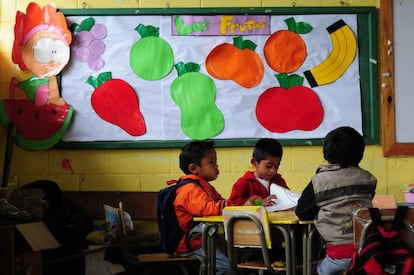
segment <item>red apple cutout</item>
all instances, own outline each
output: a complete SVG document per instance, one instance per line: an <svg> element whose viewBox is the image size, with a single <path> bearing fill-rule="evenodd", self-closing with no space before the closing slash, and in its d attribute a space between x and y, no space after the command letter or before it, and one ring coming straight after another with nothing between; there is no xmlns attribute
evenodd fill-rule
<svg viewBox="0 0 414 275"><path fill-rule="evenodd" d="M303 86L303 76L295 75L280 74L276 76L281 86L269 88L260 95L256 107L256 116L260 124L269 131L279 133L283 133L294 130L312 131L320 125L323 119L324 112L323 107L317 94L310 88Z"/></svg>

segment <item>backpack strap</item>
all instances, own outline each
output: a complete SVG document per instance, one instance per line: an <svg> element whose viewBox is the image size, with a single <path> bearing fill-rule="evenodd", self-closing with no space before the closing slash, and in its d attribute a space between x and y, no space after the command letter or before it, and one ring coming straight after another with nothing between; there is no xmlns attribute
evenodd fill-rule
<svg viewBox="0 0 414 275"><path fill-rule="evenodd" d="M184 185L190 183L196 183L194 184L200 185L200 182L198 180L192 179L183 179L185 180L181 180L177 182L177 185Z"/></svg>
<svg viewBox="0 0 414 275"><path fill-rule="evenodd" d="M390 231L399 232L401 228L404 223L404 219L406 215L408 210L408 206L398 206L394 219L391 226ZM382 227L382 222L380 213L378 208L369 208L369 210L373 225L378 228L378 226Z"/></svg>
<svg viewBox="0 0 414 275"><path fill-rule="evenodd" d="M369 212L371 217L372 223L375 227L383 225L382 224L382 222L380 213L378 208L369 208Z"/></svg>
<svg viewBox="0 0 414 275"><path fill-rule="evenodd" d="M203 189L199 181L194 179L183 179L185 180L181 180L176 183L177 187L177 188L184 185L191 183L195 184L201 188L202 189Z"/></svg>
<svg viewBox="0 0 414 275"><path fill-rule="evenodd" d="M398 206L394 220L392 225L391 230L398 232L399 232L404 223L404 220L406 215L408 211L408 206Z"/></svg>

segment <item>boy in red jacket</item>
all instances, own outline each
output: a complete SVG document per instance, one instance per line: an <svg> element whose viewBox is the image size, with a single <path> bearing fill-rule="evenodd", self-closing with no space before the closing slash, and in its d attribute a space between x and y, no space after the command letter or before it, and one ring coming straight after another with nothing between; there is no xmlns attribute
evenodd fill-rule
<svg viewBox="0 0 414 275"><path fill-rule="evenodd" d="M228 200L229 204L234 205L249 205L260 204L264 206L269 206L275 203L276 196L270 194L271 185L276 184L282 187L289 189L285 181L278 172L279 167L282 158L283 152L281 144L275 139L268 138L264 138L257 141L254 148L251 163L254 167L254 171L248 171L234 183L231 194Z"/></svg>

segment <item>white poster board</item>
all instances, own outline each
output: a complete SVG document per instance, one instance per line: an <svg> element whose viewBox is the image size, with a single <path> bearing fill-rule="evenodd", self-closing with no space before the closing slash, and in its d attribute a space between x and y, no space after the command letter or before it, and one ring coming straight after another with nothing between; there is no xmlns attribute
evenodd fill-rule
<svg viewBox="0 0 414 275"><path fill-rule="evenodd" d="M170 92L171 84L178 75L174 67L165 78L155 81L142 80L132 71L129 62L130 48L141 38L135 29L140 24L157 26L161 37L170 45L174 53L174 62L192 62L200 64L200 73L208 75L205 65L206 57L214 47L222 43L233 43L234 36L228 35L192 36L176 36L172 34L172 15L98 15L76 15L66 14L68 25L81 22L87 18L92 17L96 23L103 24L108 29L107 36L103 39L106 49L102 55L105 65L98 71L91 70L85 62L80 62L73 58L62 73L61 84L62 97L75 108L73 120L62 142L153 141L179 141L192 139L183 133L181 125L181 112L179 106L172 100ZM280 85L275 77L276 72L267 65L262 51L268 35L249 35L242 37L257 44L256 52L264 62L264 76L260 84L252 88L245 88L230 80L220 80L210 76L214 81L216 88L215 104L224 116L224 128L220 133L209 138L216 140L234 140L255 139L263 137L271 137L283 140L295 140L322 139L331 129L345 125L353 127L363 134L364 130L364 116L362 98L367 91L362 91L360 81L361 74L359 60L359 48L352 63L340 78L332 83L311 88L319 97L324 110L323 122L315 129L310 131L294 130L283 133L275 133L264 128L257 120L255 110L258 97L267 89ZM111 72L113 78L123 79L133 87L139 100L139 107L146 124L146 133L139 136L132 136L119 127L102 119L96 114L91 105L91 95L94 88L86 82L89 76L97 77L100 72ZM358 15L351 13L328 14L270 15L270 33L287 28L284 20L291 16L298 22L306 22L312 26L312 31L300 36L304 39L307 49L307 56L302 66L293 73L303 76L303 72L312 68L325 60L332 51L332 41L326 28L341 19L351 28L357 38L358 36ZM311 87L305 77L302 86ZM376 55L365 62L375 63Z"/></svg>

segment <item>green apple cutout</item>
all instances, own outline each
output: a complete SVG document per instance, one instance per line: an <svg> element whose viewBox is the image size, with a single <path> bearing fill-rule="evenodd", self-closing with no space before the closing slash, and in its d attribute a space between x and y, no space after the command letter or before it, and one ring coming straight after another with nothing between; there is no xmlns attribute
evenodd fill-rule
<svg viewBox="0 0 414 275"><path fill-rule="evenodd" d="M214 81L208 76L199 72L200 64L190 63L185 64L181 62L175 65L179 76L172 82L170 89L171 96L174 101L179 107L181 111L181 126L184 134L190 138L197 140L207 139L218 135L224 128L224 116L215 104L216 88Z"/></svg>
<svg viewBox="0 0 414 275"><path fill-rule="evenodd" d="M174 56L172 48L166 41L159 37L159 28L152 26L145 26L140 24L134 29L141 35L141 39L136 42L131 49L130 54L130 66L134 73L139 77L145 80L160 80L169 74L173 67L174 63Z"/></svg>

